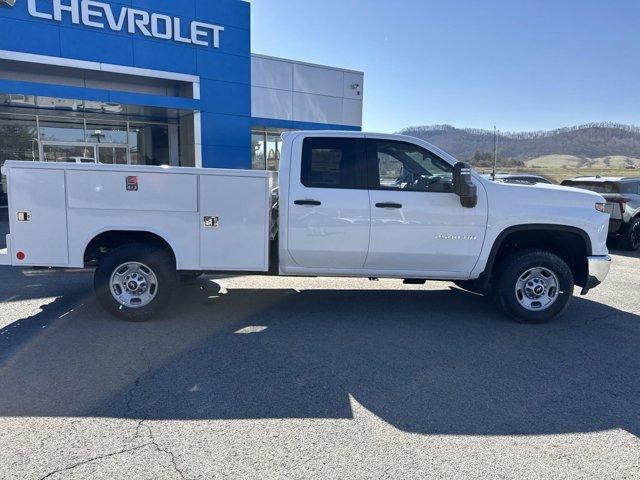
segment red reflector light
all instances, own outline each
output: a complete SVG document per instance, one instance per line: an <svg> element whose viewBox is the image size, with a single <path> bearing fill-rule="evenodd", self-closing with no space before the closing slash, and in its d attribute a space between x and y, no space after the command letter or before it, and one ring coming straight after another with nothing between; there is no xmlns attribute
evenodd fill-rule
<svg viewBox="0 0 640 480"><path fill-rule="evenodd" d="M22 261L26 258L26 256L24 252L19 251L16 255L17 260Z"/></svg>

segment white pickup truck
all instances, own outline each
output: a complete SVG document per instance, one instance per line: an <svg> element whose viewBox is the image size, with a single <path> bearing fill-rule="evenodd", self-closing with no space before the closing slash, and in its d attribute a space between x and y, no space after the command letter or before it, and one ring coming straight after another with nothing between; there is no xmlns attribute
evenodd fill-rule
<svg viewBox="0 0 640 480"><path fill-rule="evenodd" d="M396 278L415 285L430 280L451 280L463 289L494 296L509 315L523 322L544 322L564 312L577 284L585 294L606 279L611 263L606 244L609 216L604 211L605 200L597 193L550 185L519 185L491 182L439 149L418 139L400 136L345 132L297 132L285 134L279 175L262 171L7 162L2 172L8 177L10 232L0 265L78 268L95 266L95 290L103 306L118 316L132 320L147 320L168 303L181 277L206 272L225 273L234 272L297 276Z"/></svg>

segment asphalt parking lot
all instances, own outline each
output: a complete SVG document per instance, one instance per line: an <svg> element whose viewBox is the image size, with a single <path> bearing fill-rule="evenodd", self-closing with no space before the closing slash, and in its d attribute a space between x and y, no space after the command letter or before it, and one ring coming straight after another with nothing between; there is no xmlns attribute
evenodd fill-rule
<svg viewBox="0 0 640 480"><path fill-rule="evenodd" d="M245 277L218 279L209 277L176 291L176 303L157 320L143 324L120 323L101 311L91 297L91 276L85 273L61 274L29 273L0 266L0 478L30 479L105 478L149 479L270 478L640 478L640 255L618 254L608 283L585 298L576 298L565 317L549 325L529 326L512 323L481 298L440 282L409 288L396 281L369 282L360 280Z"/></svg>

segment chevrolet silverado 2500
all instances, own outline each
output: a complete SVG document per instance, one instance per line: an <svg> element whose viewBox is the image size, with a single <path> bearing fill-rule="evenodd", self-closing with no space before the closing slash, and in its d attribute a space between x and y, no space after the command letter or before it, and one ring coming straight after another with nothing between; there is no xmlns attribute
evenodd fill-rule
<svg viewBox="0 0 640 480"><path fill-rule="evenodd" d="M298 132L285 134L279 176L271 172L190 168L7 162L3 170L8 178L10 233L0 263L21 267L45 266L62 268L95 267L95 291L102 305L118 316L132 320L147 320L168 303L180 277L201 272L235 272L295 276L332 276L400 279L412 284L433 280L453 281L462 288L496 298L506 313L523 322L544 322L564 312L577 284L585 294L605 279L611 263L606 244L609 220L602 195L554 185L522 185L491 182L429 143L411 137L347 132Z"/></svg>

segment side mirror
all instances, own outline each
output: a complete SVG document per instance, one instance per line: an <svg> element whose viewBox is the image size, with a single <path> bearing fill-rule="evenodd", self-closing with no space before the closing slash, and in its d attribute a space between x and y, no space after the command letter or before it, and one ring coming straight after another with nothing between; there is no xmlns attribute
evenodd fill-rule
<svg viewBox="0 0 640 480"><path fill-rule="evenodd" d="M461 205L466 208L472 208L476 207L478 200L477 188L472 179L470 164L459 162L454 166L453 181L453 185L454 191L460 198Z"/></svg>

